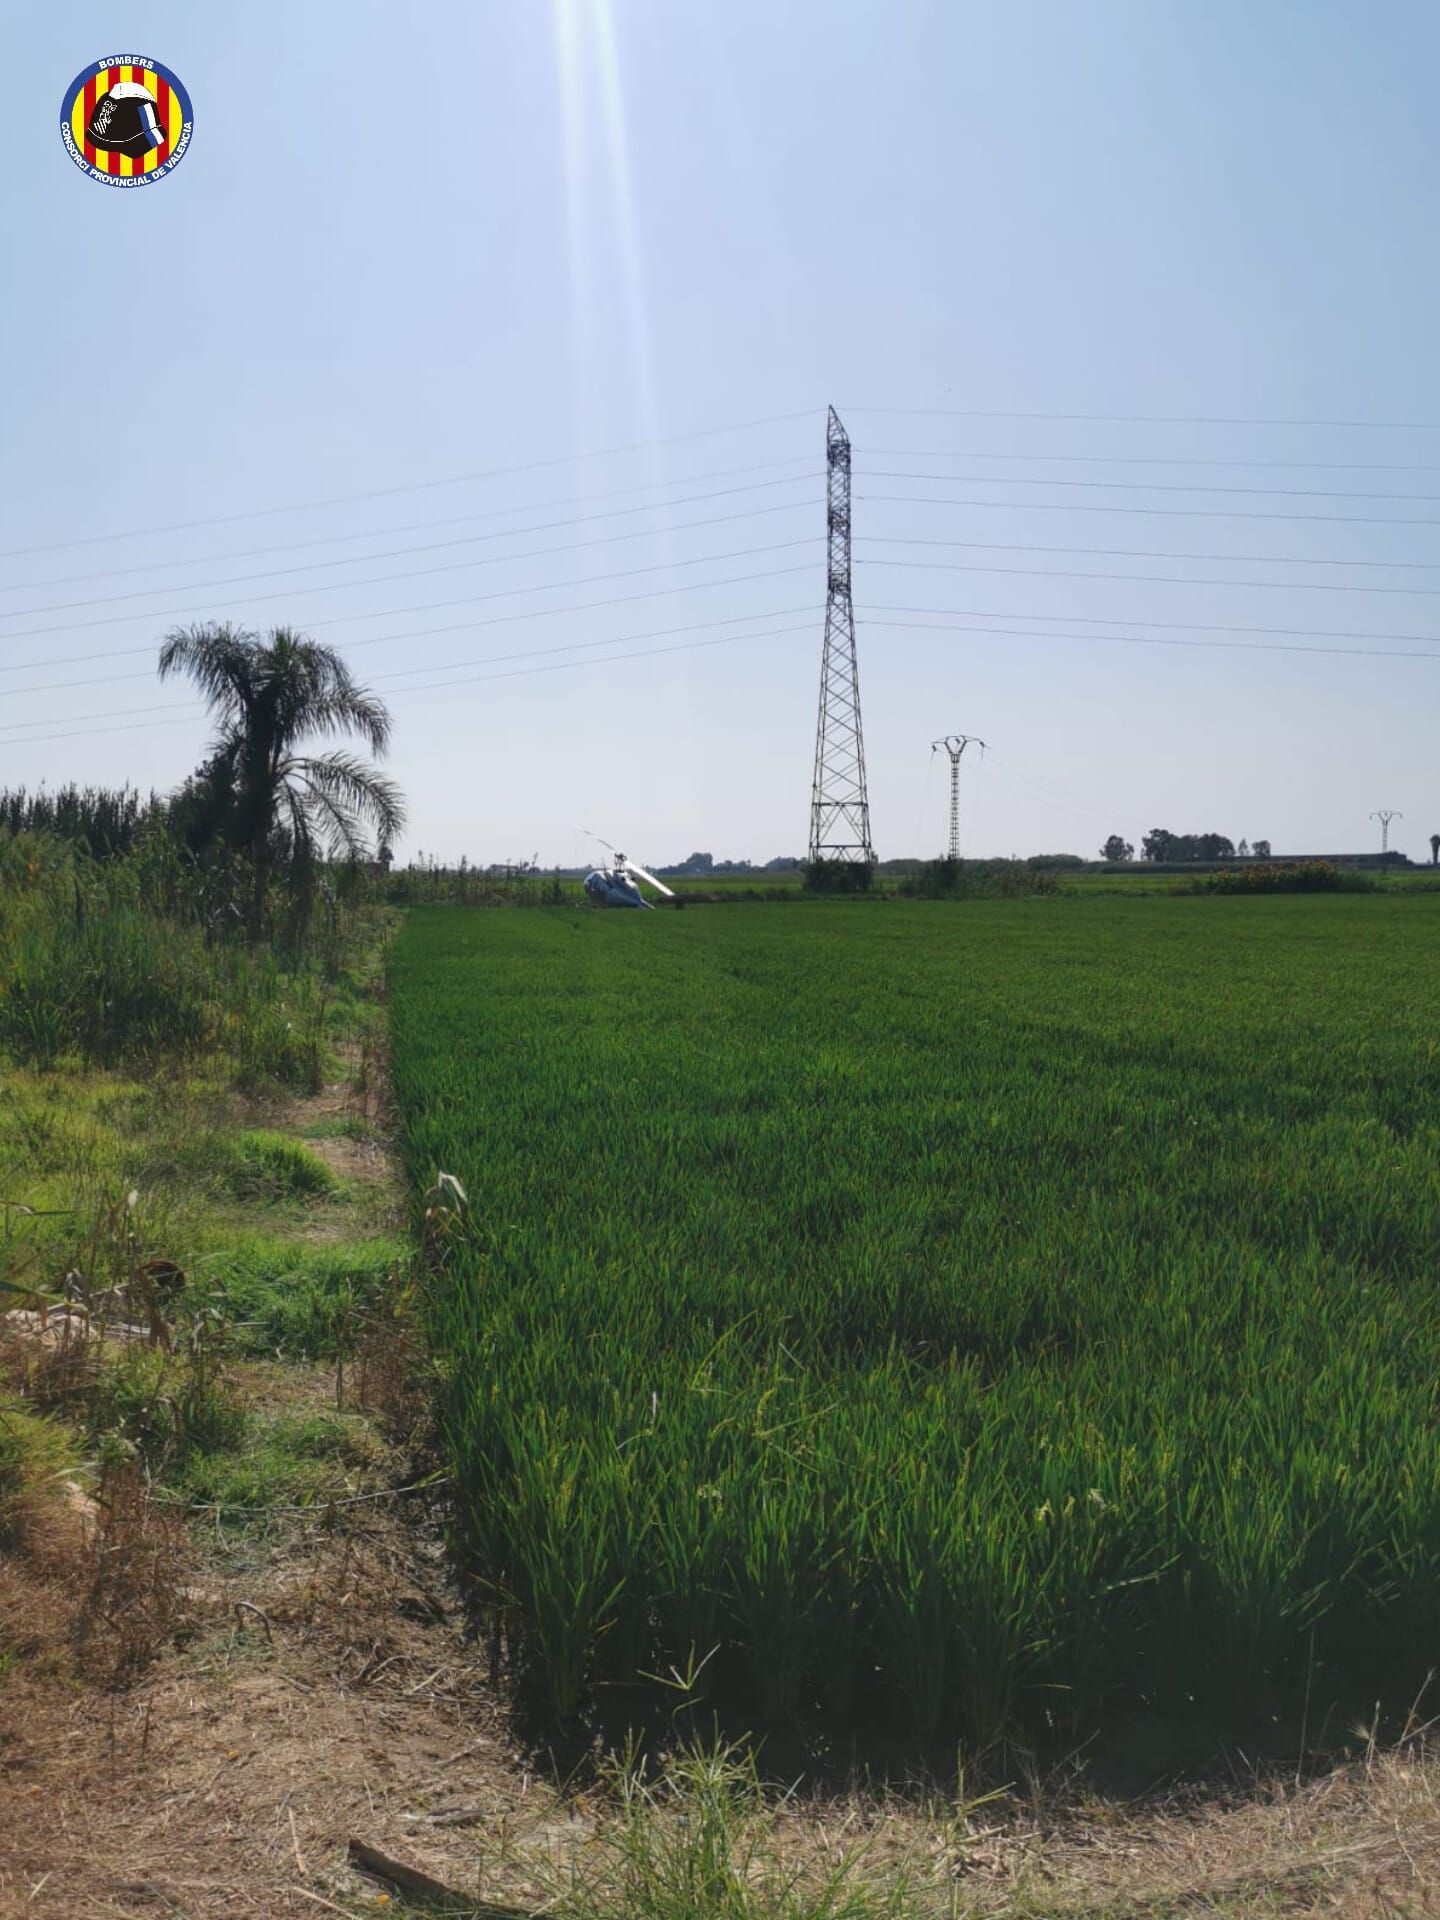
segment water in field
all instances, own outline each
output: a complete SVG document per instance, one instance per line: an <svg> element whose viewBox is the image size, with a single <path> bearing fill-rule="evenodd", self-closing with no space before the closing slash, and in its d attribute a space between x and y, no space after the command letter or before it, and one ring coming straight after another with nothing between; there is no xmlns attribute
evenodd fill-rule
<svg viewBox="0 0 1440 1920"><path fill-rule="evenodd" d="M392 961L396 1072L417 1188L443 1167L471 1193L470 1233L433 1294L467 1558L558 1714L576 1713L597 1687L708 1655L709 1698L751 1725L887 1730L913 1741L1074 1732L1138 1705L1222 1721L1289 1711L1304 1690L1410 1699L1433 1658L1440 1619L1440 1438L1435 1431L1440 1056L1432 1003L1440 896L1266 899L1079 898L1010 904L797 903L638 917L565 911L413 914Z"/></svg>

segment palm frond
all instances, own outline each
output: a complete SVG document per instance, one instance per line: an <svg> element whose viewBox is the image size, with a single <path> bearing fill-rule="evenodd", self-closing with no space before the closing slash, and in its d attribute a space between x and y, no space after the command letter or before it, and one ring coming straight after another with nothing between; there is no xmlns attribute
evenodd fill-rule
<svg viewBox="0 0 1440 1920"><path fill-rule="evenodd" d="M286 785L280 789L279 803L286 816L292 852L298 864L307 865L314 861L316 835L305 795L292 786Z"/></svg>
<svg viewBox="0 0 1440 1920"><path fill-rule="evenodd" d="M162 681L182 674L192 681L210 706L215 717L227 726L233 725L254 697L256 636L225 622L172 629L161 648L157 673Z"/></svg>
<svg viewBox="0 0 1440 1920"><path fill-rule="evenodd" d="M356 861L366 856L367 848L360 820L343 803L331 796L307 789L303 792L292 790L288 797L305 813L314 838L322 842L328 855L333 858L344 857Z"/></svg>
<svg viewBox="0 0 1440 1920"><path fill-rule="evenodd" d="M306 710L306 730L325 735L359 733L378 757L388 750L391 731L391 717L381 701L366 690L350 686L343 689L329 689L311 701Z"/></svg>
<svg viewBox="0 0 1440 1920"><path fill-rule="evenodd" d="M340 753L289 760L280 771L287 782L293 779L324 813L333 820L342 816L354 823L367 822L374 826L379 840L392 841L403 828L405 813L403 798L397 786L356 756Z"/></svg>

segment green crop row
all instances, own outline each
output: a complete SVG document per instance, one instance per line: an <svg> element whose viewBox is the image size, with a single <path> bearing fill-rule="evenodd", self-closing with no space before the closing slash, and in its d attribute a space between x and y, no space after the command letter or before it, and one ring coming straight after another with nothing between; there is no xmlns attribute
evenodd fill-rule
<svg viewBox="0 0 1440 1920"><path fill-rule="evenodd" d="M734 1722L859 1739L1067 1739L1139 1708L1233 1728L1349 1702L1409 1704L1440 1652L1440 1123L1440 1050L1431 1000L1440 901L1389 895L1252 900L1147 898L656 915L415 913L396 944L391 972L396 1078L416 1196L443 1170L464 1183L470 1206L431 1288L429 1308L464 1565L556 1715L704 1662L697 1687Z"/></svg>

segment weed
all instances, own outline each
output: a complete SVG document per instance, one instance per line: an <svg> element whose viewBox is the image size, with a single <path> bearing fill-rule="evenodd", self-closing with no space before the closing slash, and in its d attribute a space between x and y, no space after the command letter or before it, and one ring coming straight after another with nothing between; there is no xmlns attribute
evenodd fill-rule
<svg viewBox="0 0 1440 1920"><path fill-rule="evenodd" d="M240 1132L217 1144L214 1156L222 1182L234 1198L278 1202L315 1199L333 1192L337 1180L328 1166L302 1142L282 1134L261 1130Z"/></svg>
<svg viewBox="0 0 1440 1920"><path fill-rule="evenodd" d="M407 1256L403 1242L383 1237L310 1246L275 1238L242 1234L206 1264L224 1304L236 1353L255 1355L284 1353L303 1358L332 1358L348 1349L393 1288L394 1276L403 1269Z"/></svg>
<svg viewBox="0 0 1440 1920"><path fill-rule="evenodd" d="M234 1445L191 1454L171 1483L191 1501L243 1524L263 1525L278 1509L306 1506L318 1507L365 1491L389 1462L389 1452L368 1422L358 1415L317 1414L252 1420Z"/></svg>
<svg viewBox="0 0 1440 1920"><path fill-rule="evenodd" d="M897 1920L910 1909L905 1875L892 1869L884 1879L866 1874L863 1854L858 1848L824 1865L798 1865L784 1857L754 1762L737 1750L722 1748L684 1750L657 1781L649 1781L633 1757L609 1768L619 1810L568 1871L552 1871L546 1891L556 1908L581 1920Z"/></svg>

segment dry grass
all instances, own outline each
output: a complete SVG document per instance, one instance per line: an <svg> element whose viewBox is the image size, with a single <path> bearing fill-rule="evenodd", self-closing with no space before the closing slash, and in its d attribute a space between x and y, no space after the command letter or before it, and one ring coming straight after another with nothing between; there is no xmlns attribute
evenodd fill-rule
<svg viewBox="0 0 1440 1920"><path fill-rule="evenodd" d="M100 1523L84 1541L74 1569L76 1667L91 1688L110 1690L132 1684L157 1658L187 1616L189 1541L181 1520L151 1499L141 1467L129 1461L104 1466L94 1496Z"/></svg>
<svg viewBox="0 0 1440 1920"><path fill-rule="evenodd" d="M98 1532L56 1502L34 1518L27 1540L31 1569L0 1565L0 1609L31 1612L35 1654L0 1684L0 1916L264 1917L395 1911L346 1861L347 1841L357 1836L473 1898L538 1907L565 1886L607 1889L624 1808L604 1785L566 1791L527 1756L463 1631L435 1518L416 1526L409 1502L379 1502L305 1520L262 1541L202 1534L203 1559L182 1588L172 1520L157 1537L129 1487L116 1488ZM865 1883L907 1886L899 1911L989 1920L1230 1920L1327 1915L1376 1920L1440 1913L1440 1761L1421 1736L1315 1779L1236 1779L1230 1792L1131 1806L1090 1796L1078 1775L967 1807L952 1796L775 1796L747 1837L752 1864L818 1886L848 1856ZM108 1617L87 1639L91 1668L74 1664L75 1609ZM290 1406L299 1387L276 1379L272 1391ZM327 1391L318 1369L304 1383L307 1396ZM655 1819L675 1820L662 1795Z"/></svg>
<svg viewBox="0 0 1440 1920"><path fill-rule="evenodd" d="M210 1539L184 1600L189 1632L109 1691L30 1668L0 1686L0 1916L227 1919L397 1912L346 1860L347 1841L356 1836L473 1898L535 1908L568 1886L590 1888L586 1912L604 1912L625 1807L607 1785L565 1789L527 1756L489 1684L482 1654L465 1640L438 1531L397 1500L305 1522L263 1541ZM1315 1779L1237 1779L1229 1792L1132 1806L1093 1797L1076 1776L968 1807L947 1796L775 1796L751 1814L745 1842L753 1873L798 1875L798 1886L820 1885L851 1855L858 1885L906 1886L899 1912L977 1920L1297 1920L1304 1915L1386 1920L1440 1913L1440 1761L1422 1736ZM675 1830L678 1807L660 1794L653 1818ZM711 1909L694 1905L674 1920L705 1920Z"/></svg>

